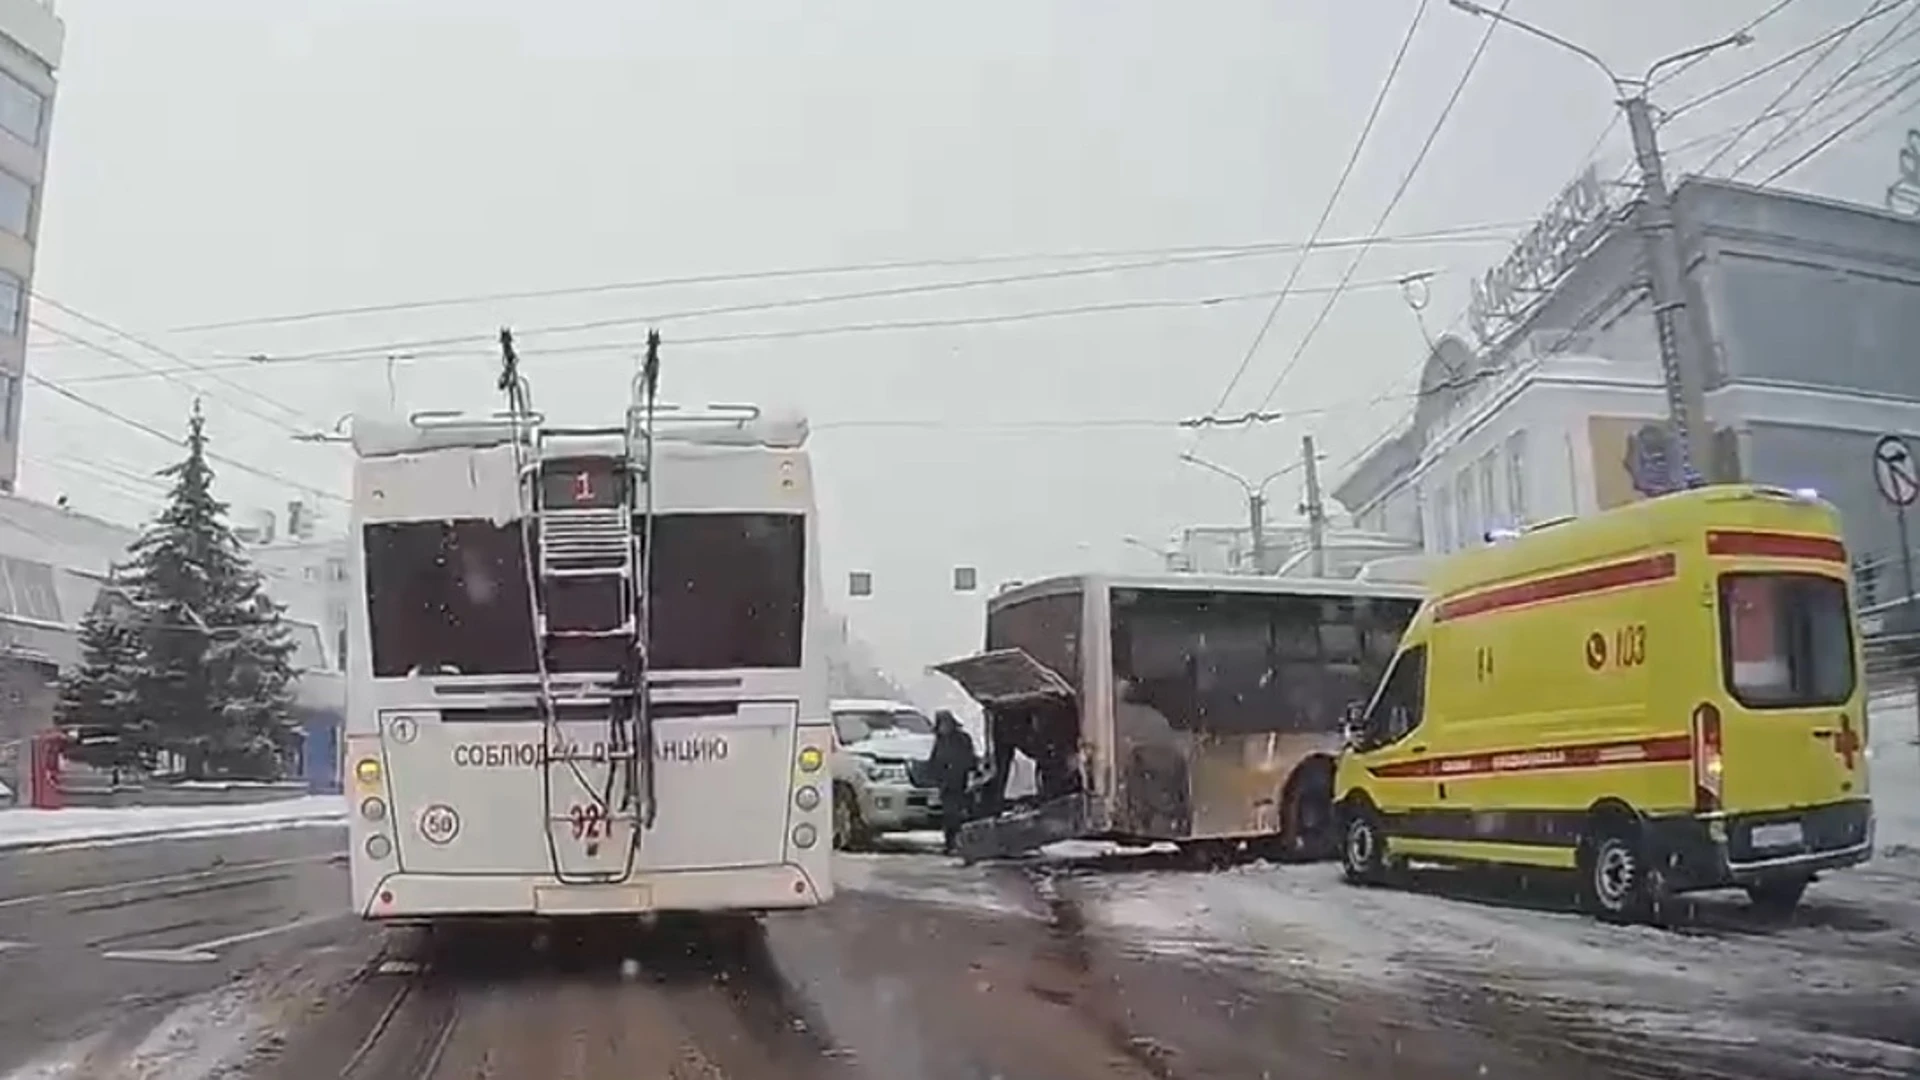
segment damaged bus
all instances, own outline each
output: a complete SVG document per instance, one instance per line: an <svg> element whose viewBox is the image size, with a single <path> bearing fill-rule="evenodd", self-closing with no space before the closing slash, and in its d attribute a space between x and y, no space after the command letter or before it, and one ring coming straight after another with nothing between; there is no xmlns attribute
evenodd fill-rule
<svg viewBox="0 0 1920 1080"><path fill-rule="evenodd" d="M1175 842L1224 858L1239 850L1296 858L1330 857L1336 848L1331 784L1348 705L1371 694L1420 604L1422 589L1406 583L1183 574L1128 576L1088 574L1037 581L1007 590L988 601L984 652L934 666L983 706L988 720L987 777L957 845L965 860L1013 856L1059 840L1078 838L1144 843ZM1016 803L1005 797L1006 782L1017 754L1034 761L1037 792Z"/></svg>

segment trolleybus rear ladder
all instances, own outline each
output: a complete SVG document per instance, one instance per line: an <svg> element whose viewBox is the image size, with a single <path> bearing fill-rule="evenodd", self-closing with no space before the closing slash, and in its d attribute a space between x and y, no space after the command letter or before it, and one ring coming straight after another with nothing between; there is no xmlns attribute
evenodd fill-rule
<svg viewBox="0 0 1920 1080"><path fill-rule="evenodd" d="M542 724L541 795L547 846L555 878L567 884L613 884L631 878L642 832L652 824L654 809L647 669L647 573L652 506L652 438L649 424L657 378L657 334L650 338L647 368L635 382L635 400L620 428L546 427L532 411L524 378L519 376L510 333L502 331L503 387L514 415L523 420L517 435L524 544L527 548ZM557 692L553 675L559 655L578 647L605 661L592 664L597 674L612 666L612 681L583 684L569 677L566 692ZM583 844L589 859L597 855L600 841L614 842L623 825L627 836L617 865L586 871L568 868L561 843ZM580 714L606 716L605 747L577 747L563 738L561 719ZM585 598L576 618L554 619L555 597L568 593ZM556 774L588 799L563 808L555 802ZM621 439L617 455L606 449L613 438ZM550 505L551 497L565 491L563 505ZM591 768L605 769L596 784Z"/></svg>

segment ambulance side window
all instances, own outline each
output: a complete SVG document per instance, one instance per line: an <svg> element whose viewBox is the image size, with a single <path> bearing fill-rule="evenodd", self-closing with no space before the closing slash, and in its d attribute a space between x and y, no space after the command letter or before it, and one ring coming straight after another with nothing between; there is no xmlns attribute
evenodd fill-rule
<svg viewBox="0 0 1920 1080"><path fill-rule="evenodd" d="M1390 745L1404 738L1419 726L1423 715L1425 674L1427 647L1419 644L1401 653L1361 723L1359 749L1370 750Z"/></svg>

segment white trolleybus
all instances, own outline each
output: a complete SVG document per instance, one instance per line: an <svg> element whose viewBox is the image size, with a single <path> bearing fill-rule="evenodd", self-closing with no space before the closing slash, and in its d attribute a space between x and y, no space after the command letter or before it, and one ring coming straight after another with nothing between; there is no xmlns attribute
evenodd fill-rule
<svg viewBox="0 0 1920 1080"><path fill-rule="evenodd" d="M803 419L775 420L746 405L691 412L643 403L619 427L571 428L547 425L524 404L524 389L513 411L493 416L416 414L406 421L355 418L352 577L365 599L351 610L345 788L350 802L352 901L366 919L426 923L477 916L595 916L677 911L763 911L814 906L830 898L831 815L825 658L812 632L820 613L813 492Z"/></svg>

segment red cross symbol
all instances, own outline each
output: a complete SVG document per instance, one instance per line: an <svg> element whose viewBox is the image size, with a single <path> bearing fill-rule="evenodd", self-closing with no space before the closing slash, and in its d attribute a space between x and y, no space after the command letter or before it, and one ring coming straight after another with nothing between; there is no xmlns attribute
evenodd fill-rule
<svg viewBox="0 0 1920 1080"><path fill-rule="evenodd" d="M1840 756L1849 770L1854 769L1856 756L1862 748L1861 742L1847 714L1843 713L1840 718L1840 727L1833 741L1834 752Z"/></svg>

